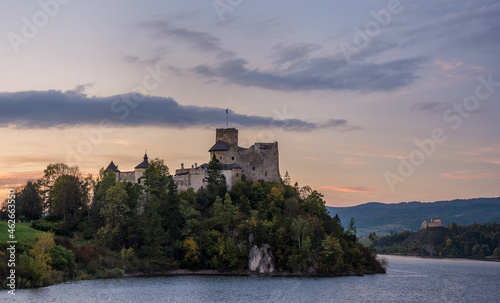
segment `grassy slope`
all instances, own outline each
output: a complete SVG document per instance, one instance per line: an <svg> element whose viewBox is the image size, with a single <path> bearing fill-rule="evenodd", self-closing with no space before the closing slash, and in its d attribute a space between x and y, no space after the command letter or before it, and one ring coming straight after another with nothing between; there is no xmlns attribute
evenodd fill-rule
<svg viewBox="0 0 500 303"><path fill-rule="evenodd" d="M16 221L16 225L14 234L16 238L14 240L18 241L27 242L34 242L37 237L44 232L31 228L30 225L32 223L17 223ZM7 222L0 221L0 243L6 243L9 239L8 225Z"/></svg>

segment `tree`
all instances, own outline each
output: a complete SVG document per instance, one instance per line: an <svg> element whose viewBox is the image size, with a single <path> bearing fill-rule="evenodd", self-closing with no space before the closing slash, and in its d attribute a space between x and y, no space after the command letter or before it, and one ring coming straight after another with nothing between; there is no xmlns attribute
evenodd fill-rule
<svg viewBox="0 0 500 303"><path fill-rule="evenodd" d="M307 221L305 220L300 216L296 217L298 218L292 220L291 229L298 243L298 248L300 249L302 248L302 244L305 238L308 236L309 232L309 225Z"/></svg>
<svg viewBox="0 0 500 303"><path fill-rule="evenodd" d="M143 176L144 180L145 188L148 195L147 199L148 198L153 195L161 199L166 199L167 191L168 191L169 179L170 176L168 167L165 164L163 160L156 158L150 162Z"/></svg>
<svg viewBox="0 0 500 303"><path fill-rule="evenodd" d="M183 248L185 252L184 259L184 263L185 263L187 267L192 268L196 266L199 262L199 249L197 244L193 237L188 237L183 243Z"/></svg>
<svg viewBox="0 0 500 303"><path fill-rule="evenodd" d="M349 225L347 232L349 235L353 235L356 236L357 230L356 232L355 222L355 218L353 217L351 217Z"/></svg>
<svg viewBox="0 0 500 303"><path fill-rule="evenodd" d="M221 231L226 234L233 228L235 227L235 223L238 218L238 207L233 204L229 193L226 193L224 200L224 202L221 197L217 197L215 202L213 206L214 212L213 216L210 220L210 226L215 229Z"/></svg>
<svg viewBox="0 0 500 303"><path fill-rule="evenodd" d="M24 216L28 220L36 220L41 218L43 214L43 201L40 193L38 184L32 181L28 181L24 187L18 194L16 200L16 205L18 216Z"/></svg>
<svg viewBox="0 0 500 303"><path fill-rule="evenodd" d="M49 207L48 202L49 204L49 197L55 183L58 178L64 175L69 175L76 176L78 173L78 167L76 166L69 167L69 166L63 163L50 163L44 171L44 176L38 181L43 201L44 199L45 208Z"/></svg>
<svg viewBox="0 0 500 303"><path fill-rule="evenodd" d="M106 191L106 197L107 203L101 210L100 216L105 223L105 226L101 227L95 237L97 242L104 246L108 246L112 248L118 248L122 243L122 237L120 236L120 232L126 224L128 214L131 210L127 205L128 196L124 182L117 183Z"/></svg>
<svg viewBox="0 0 500 303"><path fill-rule="evenodd" d="M94 187L94 195L90 211L90 223L92 226L95 233L98 229L105 224L102 218L101 220L100 214L102 209L106 204L106 193L108 189L116 184L116 176L115 172L101 168L98 179Z"/></svg>
<svg viewBox="0 0 500 303"><path fill-rule="evenodd" d="M290 186L291 184L291 179L289 174L287 170L283 178L283 184L287 186Z"/></svg>
<svg viewBox="0 0 500 303"><path fill-rule="evenodd" d="M49 201L50 215L62 218L65 224L71 227L75 227L78 222L79 216L82 214L83 210L87 208L88 204L88 182L80 179L80 177L71 175L61 175L56 181L50 193Z"/></svg>
<svg viewBox="0 0 500 303"><path fill-rule="evenodd" d="M55 244L53 237L54 234L51 232L44 232L38 239L29 252L30 259L29 266L31 270L36 281L43 285L47 279L52 269L51 265L52 265L51 251Z"/></svg>
<svg viewBox="0 0 500 303"><path fill-rule="evenodd" d="M207 187L208 191L209 199L213 202L217 196L223 197L227 191L226 179L222 171L222 165L219 161L214 154L209 164L208 171L208 185Z"/></svg>
<svg viewBox="0 0 500 303"><path fill-rule="evenodd" d="M142 228L141 233L143 244L141 247L141 252L150 263L159 266L163 265L165 260L165 251L164 247L165 241L165 232L162 226L162 219L159 212L159 200L156 196L152 196L145 204L145 209L143 215L141 216Z"/></svg>

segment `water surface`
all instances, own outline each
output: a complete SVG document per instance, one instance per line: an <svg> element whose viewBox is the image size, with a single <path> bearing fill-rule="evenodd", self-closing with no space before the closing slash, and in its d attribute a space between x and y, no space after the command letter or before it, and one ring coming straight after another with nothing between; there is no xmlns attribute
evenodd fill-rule
<svg viewBox="0 0 500 303"><path fill-rule="evenodd" d="M18 290L15 299L4 291L0 292L0 302L86 302L143 302L147 303L156 302L500 302L500 262L464 260L429 259L409 257L387 256L389 266L387 274L358 277L310 278L304 277L259 277L237 276L170 276L130 278L71 282L38 289Z"/></svg>

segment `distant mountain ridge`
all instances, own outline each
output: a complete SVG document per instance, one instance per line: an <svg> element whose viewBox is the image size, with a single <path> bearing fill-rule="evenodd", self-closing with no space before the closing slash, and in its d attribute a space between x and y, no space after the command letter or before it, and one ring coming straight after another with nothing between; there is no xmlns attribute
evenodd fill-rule
<svg viewBox="0 0 500 303"><path fill-rule="evenodd" d="M371 232L375 232L379 235L383 235L408 230L414 231L420 229L423 219L428 221L432 218L440 218L445 226L454 222L460 225L469 225L473 223L500 222L500 197L494 198L459 199L448 201L426 202L406 202L391 204L372 202L350 207L327 207L332 216L339 215L343 226L348 226L351 217L355 217L355 225L358 230L358 236L362 236Z"/></svg>

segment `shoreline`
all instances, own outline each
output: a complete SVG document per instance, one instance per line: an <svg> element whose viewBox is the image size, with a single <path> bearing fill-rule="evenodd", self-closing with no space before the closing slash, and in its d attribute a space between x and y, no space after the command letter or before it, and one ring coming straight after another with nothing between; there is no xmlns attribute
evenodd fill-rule
<svg viewBox="0 0 500 303"><path fill-rule="evenodd" d="M500 259L490 258L483 258L463 257L447 257L427 256L421 255L401 254L377 253L377 256L394 256L409 257L413 257L427 259L432 259L453 260L461 260L478 261L499 262L500 262Z"/></svg>
<svg viewBox="0 0 500 303"><path fill-rule="evenodd" d="M231 276L239 276L282 277L332 277L355 276L361 276L377 274L385 274L383 273L377 273L373 271L366 271L363 275L359 275L352 271L340 274L316 274L300 273L284 272L262 273L250 270L240 270L220 271L212 269L188 270L190 269L174 269L170 270L166 270L155 272L147 273L149 272L126 273L122 276L123 278L134 277L164 276L189 275L208 275Z"/></svg>

